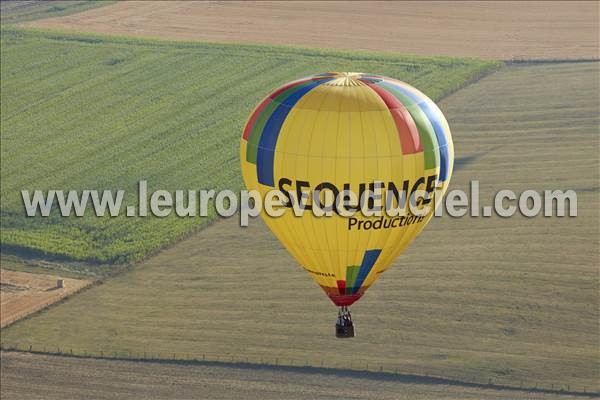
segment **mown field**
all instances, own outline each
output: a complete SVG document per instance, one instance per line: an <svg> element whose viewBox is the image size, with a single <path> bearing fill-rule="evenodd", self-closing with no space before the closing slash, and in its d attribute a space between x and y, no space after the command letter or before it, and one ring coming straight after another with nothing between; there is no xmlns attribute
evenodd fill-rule
<svg viewBox="0 0 600 400"><path fill-rule="evenodd" d="M85 399L143 398L149 400L173 398L205 398L231 400L262 399L266 400L361 399L399 400L460 399L517 399L578 398L566 395L559 396L521 391L512 391L451 385L429 379L409 378L395 378L378 374L368 374L314 370L304 368L290 369L276 369L262 366L226 365L191 365L183 363L156 363L82 359L2 352L2 398L6 400L27 398L48 400Z"/></svg>
<svg viewBox="0 0 600 400"><path fill-rule="evenodd" d="M114 3L114 1L104 0L100 1L90 0L57 0L51 1L27 0L3 0L0 4L0 22L3 24L13 24L40 19L70 15L94 8L107 5Z"/></svg>
<svg viewBox="0 0 600 400"><path fill-rule="evenodd" d="M1 36L2 53L1 104L2 250L63 257L67 259L111 263L137 260L196 229L213 217L213 210L208 218L180 218L174 215L166 218L129 218L124 216L124 207L137 201L137 181L147 179L150 191L157 189L241 189L238 155L239 136L244 122L251 110L263 96L276 87L292 79L327 70L357 70L393 76L411 82L434 98L440 98L497 65L493 62L444 58L426 58L271 47L152 41L12 30L3 30ZM57 209L47 218L26 218L20 192L24 189L101 190L122 189L126 191L122 216L98 218L89 212L83 217L61 218Z"/></svg>
<svg viewBox="0 0 600 400"><path fill-rule="evenodd" d="M325 48L383 51L388 53L474 57L489 59L599 59L598 3L589 1L558 2L554 1L504 2L500 1L424 2L371 2L367 5L354 2L343 4L337 1L261 1L257 2L237 1L215 2L155 1L121 1L109 6L71 16L44 19L25 25L42 28L115 35L243 43L280 44Z"/></svg>
<svg viewBox="0 0 600 400"><path fill-rule="evenodd" d="M598 327L600 294L597 265L599 255L599 109L598 62L508 66L440 102L453 130L457 162L452 187L465 189L473 178L480 180L482 205L492 204L493 195L500 189L576 189L578 196L577 218L522 217L505 218L437 218L354 308L358 337L344 342L333 337L335 309L302 269L298 267L258 219L247 228L240 228L235 219L224 220L152 257L138 267L89 290L40 315L2 331L2 345L92 352L141 357L144 353L181 358L204 355L271 363L398 371L402 373L448 377L464 381L493 382L508 385L598 391L600 364Z"/></svg>

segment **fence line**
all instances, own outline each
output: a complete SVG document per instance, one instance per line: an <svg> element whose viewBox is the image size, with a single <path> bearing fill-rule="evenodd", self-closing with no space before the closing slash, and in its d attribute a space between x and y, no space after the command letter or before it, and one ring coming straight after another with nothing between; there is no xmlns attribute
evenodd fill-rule
<svg viewBox="0 0 600 400"><path fill-rule="evenodd" d="M221 364L225 365L236 364L240 366L260 366L276 368L307 368L328 370L334 372L384 374L390 377L394 376L414 379L423 383L434 383L480 387L484 388L506 390L519 390L544 393L563 394L590 397L600 396L599 388L554 383L549 386L544 386L535 382L519 381L517 386L514 379L507 383L497 378L477 379L475 376L471 379L455 377L430 375L421 375L403 371L399 368L370 363L366 361L360 362L355 361L349 364L333 363L321 361L316 363L306 359L276 356L236 356L229 354L203 353L177 353L114 351L99 351L91 352L69 348L42 346L35 346L27 344L21 344L7 345L1 342L0 350L28 353L65 356L70 357L127 361L158 362L168 362L198 364Z"/></svg>

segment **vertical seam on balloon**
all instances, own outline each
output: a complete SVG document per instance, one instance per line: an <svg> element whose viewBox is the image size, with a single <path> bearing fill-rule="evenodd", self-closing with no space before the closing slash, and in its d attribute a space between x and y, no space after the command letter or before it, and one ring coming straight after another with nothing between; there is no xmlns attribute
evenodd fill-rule
<svg viewBox="0 0 600 400"><path fill-rule="evenodd" d="M362 147L362 165L363 177L362 181L366 183L367 169L366 164L365 147L364 126L362 118L362 115L360 111L360 106L357 106L358 110L359 110L360 128L362 144L361 149ZM356 293L356 277L358 276L358 272L353 280L353 284L350 290L352 294ZM359 196L358 202L360 213L363 217L365 217L362 211L361 204L361 200ZM366 245L368 249L368 246L372 233L370 230L367 236ZM362 256L364 259L364 252Z"/></svg>
<svg viewBox="0 0 600 400"><path fill-rule="evenodd" d="M335 149L334 170L334 179L337 183L338 179L338 166L336 161L339 155L339 145L338 147L340 132L340 124L342 112L341 111L341 100L338 105L337 114L337 126L335 143L336 143ZM342 270L345 265L344 259L348 258L344 256L344 252L338 251L337 253L337 262L335 274L337 279L342 276ZM340 237L336 233L336 245L338 250L340 249ZM334 204L337 209L337 199L334 199ZM337 219L337 218L342 216L336 215L332 217ZM337 231L337 223L335 228Z"/></svg>
<svg viewBox="0 0 600 400"><path fill-rule="evenodd" d="M301 266L312 266L314 269L314 257L310 255L312 253L305 251L300 251L299 253L304 255L301 260L295 257L298 262ZM292 154L295 158L294 168L294 172L296 171L300 154ZM296 245L293 241L288 241L291 243L294 243L289 245L297 249L302 249L307 250L306 247ZM284 223L285 227L289 230L293 230L294 226L289 223L284 219ZM285 211L288 213L294 213L293 209L289 209ZM305 119L301 121L303 122L302 126L307 123ZM289 117L295 119L298 117L294 115ZM305 232L305 236L307 236L304 227L301 228ZM297 136L298 139L303 139L301 136ZM299 101L300 101L305 97L303 96ZM311 277L314 281L314 278L311 274ZM293 214L292 218L296 218ZM305 129L300 129L301 132ZM289 120L292 122L292 119Z"/></svg>
<svg viewBox="0 0 600 400"><path fill-rule="evenodd" d="M406 248L412 241L416 237L415 233L419 228L419 223L414 223L414 224L407 226L398 246L402 249ZM416 157L414 157L412 162L415 173L416 176L423 175L427 169L424 161L419 163ZM408 213L405 212L405 218L408 218L412 213L410 209L410 199L411 198L407 197L408 203L407 202L408 209ZM398 253L399 254L403 253L401 249ZM425 158L425 153L423 153L423 157ZM423 169L421 174L420 169Z"/></svg>
<svg viewBox="0 0 600 400"><path fill-rule="evenodd" d="M418 230L418 223L414 223L411 225L407 226L401 242L404 247L408 246L409 243L414 239L415 235L415 231ZM413 164L416 176L423 175L427 169L425 162L425 153L423 153L423 158L424 158L423 162L418 162L417 158L413 158ZM405 213L405 217L408 218L413 213L410 209L410 198L408 198L408 213ZM419 170L420 167L422 170L422 174Z"/></svg>
<svg viewBox="0 0 600 400"><path fill-rule="evenodd" d="M307 252L307 247L297 246L305 251L302 252L305 254L305 260L304 265L314 268L314 263L315 259L313 254L312 256L312 250L309 252ZM302 156L299 154L294 154L295 158L293 173L297 175L298 165L298 159ZM302 127L301 131L304 131L304 126L308 124L308 120L309 119L305 118L301 120ZM285 224L288 229L293 230L294 226L286 222ZM309 237L306 235L306 231L303 225L301 225L301 228L304 233L304 237ZM295 135L296 142L302 139L299 135ZM287 211L294 213L294 209L293 208ZM311 277L314 281L315 278L312 275ZM291 218L296 218L294 214ZM298 203L301 199L297 199Z"/></svg>
<svg viewBox="0 0 600 400"><path fill-rule="evenodd" d="M380 159L378 157L376 160L376 177L381 177L380 163ZM366 274L363 278L362 282L360 282L359 289L364 282L369 273L374 266L376 261L379 256L380 250L378 255ZM371 236L370 234L369 243L374 236L375 243L373 247L379 248L379 244L378 235ZM375 139L376 154L380 154L379 148L381 147L382 143ZM366 93L364 93L365 101L367 100ZM375 231L373 228L371 231L373 234Z"/></svg>
<svg viewBox="0 0 600 400"><path fill-rule="evenodd" d="M361 129L363 141L363 149L365 148L365 127L363 115L361 107L361 103L359 100L358 105L359 113L361 124ZM367 248L369 247L375 230L371 229L367 235L367 240L366 244ZM364 171L367 172L366 164L365 160L367 159L363 150L363 164L365 166ZM379 165L377 161L376 166L376 172L375 176L379 176ZM352 291L353 295L357 292L359 287L357 287L355 282L355 287ZM361 94L365 101L367 100L365 94L361 92ZM375 139L375 144L376 150L379 145ZM360 200L359 203L360 205Z"/></svg>
<svg viewBox="0 0 600 400"><path fill-rule="evenodd" d="M343 294L345 295L350 293L352 286L348 284L348 275L350 266L355 265L355 261L357 249L351 246L352 240L352 236L349 230L345 228L345 261L342 267L342 271L345 276L346 284L346 288ZM354 157L355 153L356 141L352 139L354 135L353 126L353 113L347 113L346 117L348 133L347 137L348 145L348 156L347 160L348 170L348 183L350 186L350 191L352 191L351 183L352 183L350 178L352 169L356 162ZM351 101L355 101L354 97Z"/></svg>
<svg viewBox="0 0 600 400"><path fill-rule="evenodd" d="M392 232L388 234L381 248L382 253L385 252L385 255L382 257L387 257L390 252L386 250L391 239L394 238L396 234L396 230L392 230ZM393 177L394 171L394 158L390 155L389 160L390 168L390 172ZM391 136L399 137L399 135L394 135L389 133L385 136L387 137L390 148L392 148ZM385 194L385 203L387 206L387 191ZM387 212L384 212L383 218L385 219L387 215ZM380 259L384 265L386 264L382 261L386 258L380 258ZM403 150L403 158L404 160L405 154ZM414 158L414 154L412 157ZM420 147L420 141L419 144ZM417 133L418 135L418 130ZM422 148L421 151L422 153Z"/></svg>
<svg viewBox="0 0 600 400"><path fill-rule="evenodd" d="M286 84L282 86L274 92L267 96L263 101L270 99L273 94L279 93L283 91L281 88L288 89L295 84L300 84L309 80L311 78L304 78L293 82L289 84ZM298 248L293 241L288 241L283 245L287 248L288 247L296 249ZM303 254L303 252L291 252L294 256L295 259L298 254ZM301 265L307 265L299 260L298 260ZM247 140L246 143L247 147L249 147L249 143ZM248 151L246 151L246 159L248 154ZM247 158L246 161L251 162ZM251 163L254 164L256 163Z"/></svg>
<svg viewBox="0 0 600 400"><path fill-rule="evenodd" d="M373 229L370 233L369 239L369 243L368 247L382 248L381 245L382 244L380 239L381 235L374 235L375 230ZM381 174L379 162L379 158L377 158L376 163L376 176L380 178ZM379 147L380 149L381 144L379 141L375 140L376 154L380 154ZM370 125L373 126L372 117L370 113L367 113L368 118L371 118ZM385 137L388 141L388 146L390 145L389 140L389 136L386 131ZM372 92L366 92L362 95L365 97L365 103L367 100L367 94ZM375 237L375 243L371 245L371 238ZM378 97L380 95L375 90L375 93ZM389 158L387 159L391 159L391 153ZM371 87L370 89L372 91L374 91ZM367 278L365 275L365 279Z"/></svg>
<svg viewBox="0 0 600 400"><path fill-rule="evenodd" d="M369 236L367 244L367 248L371 247L372 249L373 247L377 248L379 244L377 238L378 235L375 235L375 230L373 229L369 231ZM373 262L366 274L365 273L358 285L355 284L355 289L354 293L357 293L359 290L371 269L374 266L375 262ZM380 159L376 158L375 163L376 174L375 175L376 177L380 177L380 171L379 160ZM375 153L380 155L379 148L381 144L376 140L374 140L375 146ZM361 274L362 264L359 270L359 274L357 277L357 282ZM364 125L364 119L361 111L361 119ZM366 103L366 95L367 94L363 93L364 98ZM375 240L376 243L371 244L372 240Z"/></svg>
<svg viewBox="0 0 600 400"><path fill-rule="evenodd" d="M351 115L349 112L347 116L348 122L349 131L348 138L348 171L352 170L352 162L353 164L352 155L353 155L352 148L352 129L351 131L352 121ZM346 248L346 262L345 279L347 282L348 270L348 264L350 264L350 259L354 260L356 249L352 249ZM346 239L345 243L350 244L350 234L348 230L346 230ZM347 293L349 286L346 282L346 289L344 293L345 294Z"/></svg>
<svg viewBox="0 0 600 400"><path fill-rule="evenodd" d="M309 262L311 258L305 251L299 251L297 252L293 252L294 257L301 266L306 265L312 264ZM284 246L289 246L295 249L303 249L303 247L297 245L294 241L288 240ZM303 81L305 83L312 79L310 78L299 80L295 82ZM285 226L289 228L290 224L283 219ZM293 154L296 159L296 166L297 164L297 160L299 156L298 154ZM289 209L285 211L293 214L293 209ZM302 257L300 259L296 254L302 254ZM284 92L278 88L278 92L280 93ZM289 85L285 85L290 89ZM273 94L269 95L273 97ZM285 229L282 231L285 232ZM294 218L294 216L291 217Z"/></svg>
<svg viewBox="0 0 600 400"><path fill-rule="evenodd" d="M322 253L325 248L328 253L326 257L321 257L326 263L322 266L323 270L327 264L331 264L336 265L332 261L331 247L330 249L328 234L326 227L325 230L322 234L323 239L324 237L324 249L320 245L319 248L319 253ZM321 143L320 150L321 148L320 163L321 171L325 170L324 169L324 159L330 155L324 156L323 152L324 150L324 145L326 138L327 129L321 136ZM335 273L335 269L329 271L325 271L334 274L334 282L337 277ZM313 211L315 206L314 203L314 197L313 200ZM331 89L335 92L336 87ZM326 123L330 122L328 117ZM339 96L334 96L334 98L339 98ZM314 225L312 225L314 229ZM311 142L312 144L312 137Z"/></svg>
<svg viewBox="0 0 600 400"><path fill-rule="evenodd" d="M361 98L366 99L362 90L358 89L355 92L356 96L355 96L359 119L360 119L360 135L362 144L360 145L360 149L363 149L361 158L363 175L366 176L366 158L364 153L365 145L364 127L362 111L360 107L362 103ZM359 264L354 262L354 259L361 249L356 247L351 249L347 249L346 253L351 255L352 262L346 262L346 274L351 269ZM355 274L351 285L346 284L346 291L352 293L354 283L356 276ZM352 168L353 162L352 157L349 157L349 167ZM352 136L349 134L350 150L352 147ZM358 197L358 208L357 213L360 212L360 197ZM347 239L351 236L347 230ZM351 150L349 154L353 154ZM356 246L360 246L359 242ZM351 119L349 122L351 126ZM372 234L370 231L368 235Z"/></svg>
<svg viewBox="0 0 600 400"><path fill-rule="evenodd" d="M286 216L281 216L283 222L284 228L282 231L285 239L286 237L286 244L283 246L289 246L297 250L302 249L296 243L286 232L291 231L290 225L287 221ZM300 265L308 265L308 257L304 251L298 251L292 253ZM279 139L283 141L279 145L285 149L287 144L290 140L290 135L284 135ZM290 121L293 126L297 118L295 114L289 115ZM284 212L293 214L293 209L288 209ZM296 159L300 156L296 154L291 155ZM284 153L282 156L287 156Z"/></svg>
<svg viewBox="0 0 600 400"><path fill-rule="evenodd" d="M318 257L314 255L317 250L310 248L310 256L307 258L313 268L317 268L318 262ZM314 121L310 129L309 142L309 151L310 149L310 142L312 138L316 124L316 115ZM330 95L332 93L324 93L318 108L319 109ZM302 224L300 225L305 237L312 237L307 234L307 228ZM298 161L301 155L297 155L295 164L294 171L299 171ZM310 224L311 226L311 231L314 232L314 227L311 220ZM304 210L304 212L310 212L312 211ZM307 167L308 170L308 163L306 163ZM310 239L308 242L310 246ZM305 173L308 174L308 171ZM301 199L297 199L298 201Z"/></svg>
<svg viewBox="0 0 600 400"><path fill-rule="evenodd" d="M405 166L405 164L412 164L414 172L417 176L421 174L420 170L426 171L425 161L419 163L417 158L418 157L414 156L409 159L403 157L403 169ZM407 226L403 229L403 233L400 237L398 247L401 247L411 239L417 224L414 224ZM390 258L390 262L396 257L392 257L392 254L388 254L385 258L386 259ZM404 217L408 217L406 207L405 209ZM407 199L410 203L409 193L407 193ZM423 154L423 158L425 159L425 152L420 153ZM412 119L412 113L409 112L409 113ZM408 206L409 202L405 205ZM407 210L410 211L410 208ZM383 249L385 249L385 245Z"/></svg>
<svg viewBox="0 0 600 400"><path fill-rule="evenodd" d="M322 249L318 241L316 247L311 244L310 238L308 241L313 262L311 264L312 268L322 269L323 267L320 262ZM313 137L318 120L318 113L313 119L312 125L310 129L310 133L308 141L308 153L309 155L312 144ZM302 227L305 237L311 238L315 239L315 227L311 217L307 220L310 225L310 234L307 234L307 229L303 224ZM307 155L306 169L305 174L308 178L311 158ZM331 93L326 92L322 99L318 109L319 109ZM329 281L327 277L323 277L323 281L328 283ZM313 209L305 212L313 213L314 209L314 204L312 205Z"/></svg>

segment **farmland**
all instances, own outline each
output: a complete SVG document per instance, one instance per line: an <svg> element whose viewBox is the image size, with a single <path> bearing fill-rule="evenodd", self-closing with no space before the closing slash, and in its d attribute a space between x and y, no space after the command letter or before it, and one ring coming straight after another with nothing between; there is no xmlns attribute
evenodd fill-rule
<svg viewBox="0 0 600 400"><path fill-rule="evenodd" d="M65 30L186 40L202 40L250 43L281 44L356 50L369 50L408 54L457 56L507 60L516 59L599 58L598 2L477 2L369 2L368 6L357 4L342 5L338 2L275 2L271 1L249 2L235 1L219 2L153 1L149 2L123 2L71 16L34 21L26 26Z"/></svg>
<svg viewBox="0 0 600 400"><path fill-rule="evenodd" d="M86 286L91 285L91 280L63 278L64 287L57 287L57 276L0 269L0 287L1 311L0 326L4 327L14 321L39 310L76 292Z"/></svg>
<svg viewBox="0 0 600 400"><path fill-rule="evenodd" d="M13 24L40 19L53 17L64 16L111 4L113 1L74 0L36 1L14 0L3 0L0 4L0 20L2 24Z"/></svg>
<svg viewBox="0 0 600 400"><path fill-rule="evenodd" d="M426 379L413 378L395 379L381 375L340 372L326 372L304 368L290 369L275 369L263 366L223 365L192 365L184 363L157 363L82 359L15 353L2 353L2 398L8 400L21 398L50 400L77 399L113 399L117 396L124 398L164 399L169 398L205 398L230 400L256 398L268 400L283 399L297 400L308 399L355 399L359 398L382 399L414 399L418 400L439 399L516 399L577 398L573 396L549 396L545 394L520 391L511 391L451 385Z"/></svg>
<svg viewBox="0 0 600 400"><path fill-rule="evenodd" d="M555 62L559 59L598 59L598 3L456 3L450 4L374 3L366 13L364 7L338 7L336 3L311 3L312 17L306 19L304 3L175 2L122 2L68 16L101 3L81 2L11 2L2 2L1 127L2 267L35 275L9 271L11 296L24 286L46 295L46 287L31 282L56 282L46 274L75 278L109 277L100 284L2 331L2 347L125 358L162 358L170 361L150 362L79 358L2 351L2 398L109 398L113 397L322 398L554 398L555 394L484 387L489 381L502 386L600 392L600 337L598 331L600 292L597 264L600 257L599 62ZM153 189L240 189L237 142L245 118L265 93L290 79L327 70L360 70L392 76L410 82L437 100L450 122L456 148L456 169L450 189L467 189L471 179L479 179L482 205L490 204L497 190L576 189L578 196L578 218L437 218L353 310L358 336L346 342L333 338L334 307L257 218L242 230L235 219L185 218L70 217L25 218L20 189L125 189L125 206L136 204L136 183L145 178ZM399 53L480 57L490 59L546 59L515 64L443 57L407 56ZM168 41L173 39L272 44L254 45ZM280 47L278 43L344 49L326 50ZM22 25L61 32L6 27L12 24L55 16ZM189 363L190 356L209 362ZM436 375L455 382L436 382Z"/></svg>
<svg viewBox="0 0 600 400"><path fill-rule="evenodd" d="M271 47L151 41L86 35L73 35L5 29L2 33L1 92L2 245L4 251L18 251L27 255L41 255L100 263L118 263L138 260L197 229L214 217L214 209L208 218L128 218L122 213L117 217L97 217L90 211L83 217L62 218L57 209L47 218L26 218L20 190L46 190L121 189L126 191L123 205L136 204L138 180L148 180L149 189L241 189L241 181L238 163L238 140L243 123L254 105L269 91L291 79L326 70L362 70L401 78L414 84L434 98L439 98L498 65L494 62L445 58L426 58Z"/></svg>
<svg viewBox="0 0 600 400"><path fill-rule="evenodd" d="M597 275L599 211L598 62L511 65L444 99L440 104L452 124L457 159L452 188L467 188L471 179L480 179L482 206L489 203L498 189L575 189L578 194L578 218L532 218L436 218L410 248L353 309L359 336L348 343L334 339L332 329L334 308L257 219L242 230L233 218L220 222L154 256L132 270L78 295L59 307L3 331L3 346L16 344L55 347L81 352L152 353L232 356L295 365L322 365L327 367L396 370L409 374L442 376L465 381L486 382L490 379L501 384L597 390L599 363L597 322L599 295Z"/></svg>

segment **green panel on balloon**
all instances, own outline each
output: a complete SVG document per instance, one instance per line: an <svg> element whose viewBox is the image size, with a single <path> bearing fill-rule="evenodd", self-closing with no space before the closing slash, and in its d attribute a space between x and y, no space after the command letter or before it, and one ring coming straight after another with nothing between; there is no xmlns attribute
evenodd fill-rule
<svg viewBox="0 0 600 400"><path fill-rule="evenodd" d="M360 266L349 266L348 268L347 266L346 279L346 291L351 291L354 285L360 269Z"/></svg>

